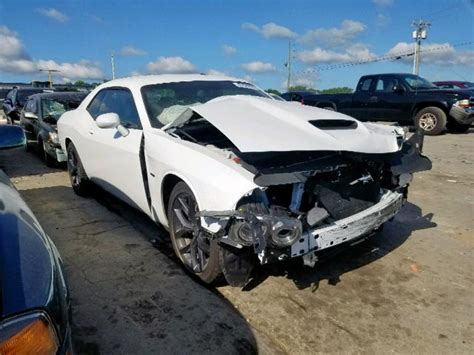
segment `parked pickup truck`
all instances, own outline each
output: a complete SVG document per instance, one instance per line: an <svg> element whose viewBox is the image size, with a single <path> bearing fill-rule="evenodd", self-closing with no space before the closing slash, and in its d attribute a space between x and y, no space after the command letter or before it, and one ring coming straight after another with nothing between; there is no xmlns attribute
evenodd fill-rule
<svg viewBox="0 0 474 355"><path fill-rule="evenodd" d="M289 92L281 96L289 101L299 101L304 104L341 112L363 121L388 121L411 125L412 124L421 129L428 135L438 135L446 128L451 132L466 132L474 121L474 98L469 91L463 90L440 89L429 81L418 76L410 74L377 74L363 76L359 81L355 92L351 94L316 94L299 92L295 93Z"/></svg>

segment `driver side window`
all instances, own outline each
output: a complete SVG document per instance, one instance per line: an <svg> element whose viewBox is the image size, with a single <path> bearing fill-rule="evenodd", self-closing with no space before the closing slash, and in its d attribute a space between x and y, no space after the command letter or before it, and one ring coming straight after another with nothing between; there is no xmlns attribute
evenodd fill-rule
<svg viewBox="0 0 474 355"><path fill-rule="evenodd" d="M127 128L138 129L142 128L139 117L132 94L128 89L120 88L108 88L99 92L91 102L87 108L88 111L94 120L101 114L113 112L119 116L122 125Z"/></svg>

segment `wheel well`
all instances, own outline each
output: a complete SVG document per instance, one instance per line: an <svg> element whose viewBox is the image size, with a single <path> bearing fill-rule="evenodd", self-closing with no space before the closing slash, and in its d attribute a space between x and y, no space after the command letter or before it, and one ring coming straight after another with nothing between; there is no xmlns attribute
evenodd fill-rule
<svg viewBox="0 0 474 355"><path fill-rule="evenodd" d="M417 113L421 110L428 107L436 107L444 111L448 118L449 116L447 108L447 107L442 104L438 102L426 102L418 104L414 107L412 115L413 119L414 119Z"/></svg>
<svg viewBox="0 0 474 355"><path fill-rule="evenodd" d="M65 142L66 150L68 146L71 142L71 139L67 138L66 137Z"/></svg>
<svg viewBox="0 0 474 355"><path fill-rule="evenodd" d="M167 218L168 218L168 205L171 194L172 191L175 185L183 180L176 176L172 174L170 174L165 176L162 183L162 195L163 209Z"/></svg>

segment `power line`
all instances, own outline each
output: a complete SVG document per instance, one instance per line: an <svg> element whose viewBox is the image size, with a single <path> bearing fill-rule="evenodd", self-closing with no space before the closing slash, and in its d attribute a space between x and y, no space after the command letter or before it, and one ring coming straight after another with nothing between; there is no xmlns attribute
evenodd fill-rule
<svg viewBox="0 0 474 355"><path fill-rule="evenodd" d="M303 73L319 72L323 71L339 69L360 65L373 63L378 62L394 60L399 60L405 57L409 57L415 54L414 50L409 51L396 53L373 58L369 58L364 60L349 62L345 62L336 64L328 65L324 67L309 68L301 71ZM464 46L469 45L473 43L473 41L469 41L452 45L449 44L432 48L425 49L421 49L419 53L424 53L436 51L454 47Z"/></svg>

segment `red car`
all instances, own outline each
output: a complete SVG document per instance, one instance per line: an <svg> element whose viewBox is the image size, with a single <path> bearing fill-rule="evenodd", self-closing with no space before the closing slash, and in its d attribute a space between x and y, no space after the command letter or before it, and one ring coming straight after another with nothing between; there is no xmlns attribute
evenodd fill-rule
<svg viewBox="0 0 474 355"><path fill-rule="evenodd" d="M438 81L432 83L434 84L440 88L445 89L474 89L474 83L465 81Z"/></svg>

